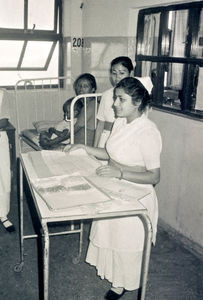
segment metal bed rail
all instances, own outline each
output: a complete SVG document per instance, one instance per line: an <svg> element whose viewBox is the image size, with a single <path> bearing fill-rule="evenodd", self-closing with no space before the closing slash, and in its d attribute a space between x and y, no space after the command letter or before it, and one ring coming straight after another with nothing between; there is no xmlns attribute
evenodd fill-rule
<svg viewBox="0 0 203 300"><path fill-rule="evenodd" d="M85 123L85 146L87 143L87 98L94 98L95 103L95 107L94 124L94 129L96 129L97 123L97 114L99 99L102 95L101 93L92 93L88 94L85 94L77 96L71 101L71 108L70 106L71 114L71 136L70 134L71 140L71 144L74 144L74 106L76 102L82 99L84 100L84 105Z"/></svg>

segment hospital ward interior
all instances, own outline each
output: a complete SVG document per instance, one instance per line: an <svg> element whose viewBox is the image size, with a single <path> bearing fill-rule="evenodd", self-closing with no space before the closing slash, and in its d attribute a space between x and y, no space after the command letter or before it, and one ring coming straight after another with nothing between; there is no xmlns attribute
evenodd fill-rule
<svg viewBox="0 0 203 300"><path fill-rule="evenodd" d="M100 300L104 299L149 300L203 300L203 76L203 1L173 0L0 0L0 229L0 300Z"/></svg>

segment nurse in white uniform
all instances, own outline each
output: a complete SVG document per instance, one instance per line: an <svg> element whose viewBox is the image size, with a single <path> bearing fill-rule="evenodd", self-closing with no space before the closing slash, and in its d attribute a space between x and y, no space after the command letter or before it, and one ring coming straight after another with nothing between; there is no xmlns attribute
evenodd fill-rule
<svg viewBox="0 0 203 300"><path fill-rule="evenodd" d="M130 58L126 56L119 56L112 60L110 66L110 80L113 87L109 89L103 93L98 110L97 117L98 122L95 134L94 147L99 147L104 148L107 140L109 136L115 119L115 115L113 107L113 88L121 79L131 76L133 70L133 66L132 62Z"/></svg>
<svg viewBox="0 0 203 300"><path fill-rule="evenodd" d="M65 150L72 151L80 147L84 148L88 153L93 155L98 158L109 160L108 165L103 165L97 169L98 176L113 177L130 181L139 186L146 186L151 189L151 193L143 199L141 201L148 211L148 214L151 220L153 229L153 243L155 243L156 237L158 214L158 209L157 198L153 186L159 182L160 178L160 156L162 145L160 133L155 124L147 118L147 114L150 98L147 91L140 81L135 78L129 77L120 81L115 88L116 99L114 105L117 119L116 119L110 136L106 145L106 149L94 148L82 145L75 145ZM86 259L88 263L96 267L98 275L103 279L107 279L111 284L111 288L105 296L105 299L118 299L122 297L125 292L134 290L140 288L140 279L141 267L144 243L144 230L143 225L139 217L126 217L95 221L93 222L90 235L90 241Z"/></svg>

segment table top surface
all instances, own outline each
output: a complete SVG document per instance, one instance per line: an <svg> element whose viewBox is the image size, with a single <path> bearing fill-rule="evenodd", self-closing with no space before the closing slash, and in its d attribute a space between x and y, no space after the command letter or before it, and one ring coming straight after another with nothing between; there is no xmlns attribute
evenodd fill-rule
<svg viewBox="0 0 203 300"><path fill-rule="evenodd" d="M92 219L146 214L146 208L141 204L139 200L147 196L151 191L145 187L128 182L129 181L101 177L96 175L95 171L101 162L87 155L70 155L64 152L48 151L37 151L26 153L21 153L20 158L21 164L29 184L38 214L42 222L50 222L72 220ZM60 190L52 190L57 187L53 185L56 181ZM70 182L74 184L77 180L78 184L70 187ZM61 182L64 183L65 188L61 190Z"/></svg>

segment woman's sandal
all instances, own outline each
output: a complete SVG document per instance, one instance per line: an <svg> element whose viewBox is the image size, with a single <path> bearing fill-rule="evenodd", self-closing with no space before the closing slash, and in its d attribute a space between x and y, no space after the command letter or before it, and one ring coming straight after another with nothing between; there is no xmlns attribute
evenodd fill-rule
<svg viewBox="0 0 203 300"><path fill-rule="evenodd" d="M125 288L121 294L117 294L117 293L111 290L108 291L105 296L104 299L111 300L115 300L120 299L125 293L126 291Z"/></svg>
<svg viewBox="0 0 203 300"><path fill-rule="evenodd" d="M13 224L6 218L3 222L2 220L1 222L5 229L9 232L14 232L15 230L15 228Z"/></svg>

